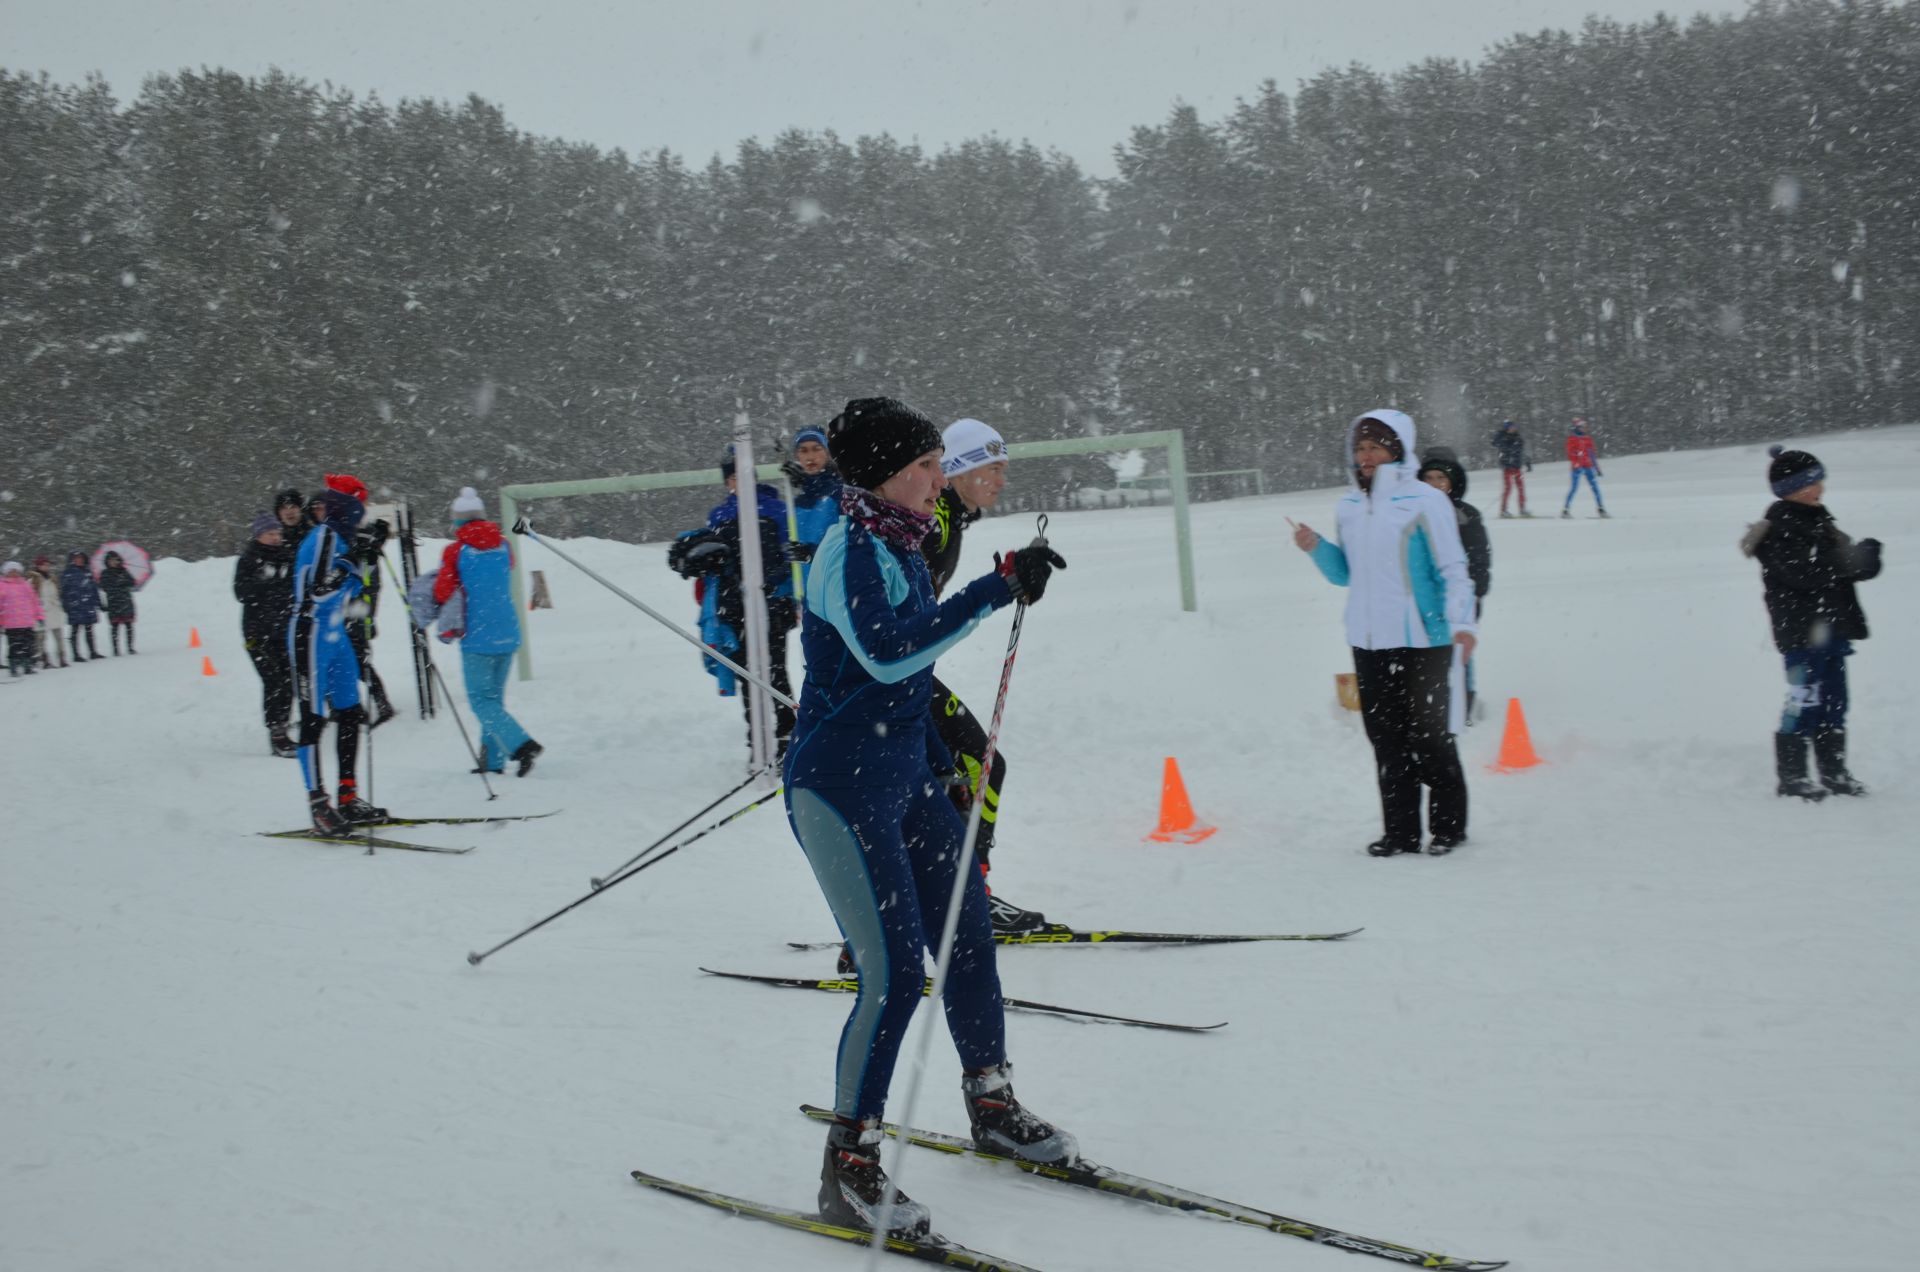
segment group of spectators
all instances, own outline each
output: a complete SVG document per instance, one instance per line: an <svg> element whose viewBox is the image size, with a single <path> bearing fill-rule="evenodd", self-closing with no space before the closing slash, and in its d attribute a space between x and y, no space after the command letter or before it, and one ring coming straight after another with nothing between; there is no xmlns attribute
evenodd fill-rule
<svg viewBox="0 0 1920 1272"><path fill-rule="evenodd" d="M109 622L111 655L118 657L123 634L128 655L137 654L135 639L136 604L133 596L140 586L118 551L106 551L96 575L88 552L76 550L57 574L49 556L36 557L30 570L14 559L0 565L0 629L4 629L9 677L14 679L69 665L69 652L74 665L100 659L94 630L104 612ZM64 641L60 630L63 620L67 630ZM86 652L81 651L83 633Z"/></svg>

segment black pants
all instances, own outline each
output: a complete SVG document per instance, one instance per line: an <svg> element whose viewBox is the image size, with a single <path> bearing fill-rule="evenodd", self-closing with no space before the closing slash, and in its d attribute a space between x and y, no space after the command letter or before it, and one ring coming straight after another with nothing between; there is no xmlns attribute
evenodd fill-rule
<svg viewBox="0 0 1920 1272"><path fill-rule="evenodd" d="M979 787L980 763L986 752L987 736L984 723L935 676L932 688L932 717L939 737L975 786ZM997 815L1007 767L1004 754L996 748L992 768L980 796L984 802L976 849L977 858L983 867L988 865L997 825Z"/></svg>
<svg viewBox="0 0 1920 1272"><path fill-rule="evenodd" d="M286 729L291 715L294 693L292 672L285 641L284 630L275 633L271 629L264 633L248 633L243 631L247 653L262 683L263 720L270 730L281 731Z"/></svg>
<svg viewBox="0 0 1920 1272"><path fill-rule="evenodd" d="M32 670L34 658L34 629L30 627L4 628L10 673L16 676Z"/></svg>
<svg viewBox="0 0 1920 1272"><path fill-rule="evenodd" d="M794 697L787 665L787 641L794 624L797 603L791 598L767 598L769 678L774 688L789 698ZM795 709L776 702L774 706L775 746L782 751L793 730L795 719ZM752 695L761 692L749 682L741 681L741 699L750 739L751 727ZM746 667L744 618L736 629L742 634L741 652L731 656Z"/></svg>
<svg viewBox="0 0 1920 1272"><path fill-rule="evenodd" d="M81 632L85 631L88 655L96 660L99 656L95 639L94 623L69 626L69 641L73 658L78 661L81 657L79 645Z"/></svg>
<svg viewBox="0 0 1920 1272"><path fill-rule="evenodd" d="M1460 837L1466 834L1468 799L1464 776L1449 728L1449 676L1453 654L1452 647L1352 650L1365 730L1374 749L1386 841L1403 848L1418 846L1421 839L1420 794L1423 785L1429 791L1428 830L1433 835Z"/></svg>
<svg viewBox="0 0 1920 1272"><path fill-rule="evenodd" d="M371 634L366 623L360 620L349 620L346 626L349 640L358 661L362 680L368 687L370 695L382 715L391 712L391 705L382 680L372 662L370 651Z"/></svg>

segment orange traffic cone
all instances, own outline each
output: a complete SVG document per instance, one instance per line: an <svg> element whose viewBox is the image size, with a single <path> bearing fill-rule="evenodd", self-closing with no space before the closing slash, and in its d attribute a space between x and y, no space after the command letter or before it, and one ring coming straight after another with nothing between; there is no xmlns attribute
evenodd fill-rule
<svg viewBox="0 0 1920 1272"><path fill-rule="evenodd" d="M1181 841L1190 844L1198 843L1215 833L1216 827L1199 823L1193 810L1176 761L1171 757L1166 757L1164 767L1159 825L1147 838L1161 842Z"/></svg>
<svg viewBox="0 0 1920 1272"><path fill-rule="evenodd" d="M1497 773L1529 768L1543 763L1534 750L1522 708L1518 698L1509 698L1505 729L1497 761L1488 768Z"/></svg>
<svg viewBox="0 0 1920 1272"><path fill-rule="evenodd" d="M218 674L213 665L210 656L203 656L203 664L201 674L205 677L212 677Z"/></svg>
<svg viewBox="0 0 1920 1272"><path fill-rule="evenodd" d="M190 633L189 648L202 648L202 642L196 627L190 627Z"/></svg>

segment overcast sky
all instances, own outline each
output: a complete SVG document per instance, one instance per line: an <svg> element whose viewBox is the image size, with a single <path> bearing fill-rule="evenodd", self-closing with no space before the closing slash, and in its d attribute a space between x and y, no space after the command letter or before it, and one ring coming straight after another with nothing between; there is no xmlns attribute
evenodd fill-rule
<svg viewBox="0 0 1920 1272"><path fill-rule="evenodd" d="M698 165L747 137L769 139L785 128L833 129L846 139L883 131L932 149L989 133L1059 149L1096 175L1112 175L1111 149L1136 125L1159 123L1177 99L1216 120L1270 77L1289 93L1322 68L1358 62L1386 72L1432 56L1472 60L1512 33L1550 28L1576 30L1589 13L1635 22L1676 7L1651 0L1192 0L345 0L292 4L263 0L0 0L0 65L72 82L99 71L125 102L147 74L207 66L259 75L270 68L384 98L428 97L457 101L473 92L498 105L521 130L637 152L667 147ZM1741 11L1745 4L1702 2L1709 12Z"/></svg>

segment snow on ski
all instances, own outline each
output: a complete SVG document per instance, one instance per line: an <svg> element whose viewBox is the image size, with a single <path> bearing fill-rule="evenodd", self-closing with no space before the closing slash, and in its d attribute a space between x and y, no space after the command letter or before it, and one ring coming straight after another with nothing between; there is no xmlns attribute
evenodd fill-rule
<svg viewBox="0 0 1920 1272"><path fill-rule="evenodd" d="M473 852L473 847L450 847L420 844L370 835L361 835L350 832L330 833L312 829L272 832L256 832L265 837L299 840L327 844L457 855Z"/></svg>
<svg viewBox="0 0 1920 1272"><path fill-rule="evenodd" d="M1196 945L1288 941L1337 941L1361 932L1364 928L1328 933L1268 934L1228 934L1166 933L1124 930L1081 930L1058 924L1051 924L1034 932L1017 933L996 931L993 938L996 944L1010 946L1083 944L1129 944ZM836 940L816 942L787 942L790 949L813 951L838 948L843 942Z"/></svg>
<svg viewBox="0 0 1920 1272"><path fill-rule="evenodd" d="M517 815L425 817L391 817L376 823L367 823L376 827L406 827L430 825L465 825L494 824L538 820L557 815L561 810L554 810L546 813Z"/></svg>
<svg viewBox="0 0 1920 1272"><path fill-rule="evenodd" d="M1181 1210L1204 1214L1413 1267L1451 1272L1489 1272L1506 1266L1506 1260L1487 1261L1462 1259L1354 1234L1096 1165L1083 1159L1069 1165L1033 1163L976 1147L971 1140L936 1132L905 1130L892 1122L881 1124L886 1133L906 1142L949 1154L1010 1165L1036 1177ZM800 1110L815 1121L833 1121L834 1111L805 1103Z"/></svg>
<svg viewBox="0 0 1920 1272"><path fill-rule="evenodd" d="M1200 1033L1223 1028L1228 1022L1206 1025L1172 1023L1057 1006L1003 996L1005 1007L1064 1017L1170 1031ZM857 977L811 978L771 976L721 971L702 966L701 971L710 975L781 987L807 989L840 993L857 993L861 985ZM923 994L930 992L931 984L930 980L923 983Z"/></svg>
<svg viewBox="0 0 1920 1272"><path fill-rule="evenodd" d="M636 1169L630 1173L637 1182L654 1189L687 1198L741 1216L859 1246L872 1246L874 1237L869 1232L828 1222L815 1214L753 1202L674 1181ZM889 1237L884 1244L888 1251L921 1261L982 1272L1038 1272L1027 1265L1004 1260L931 1235L920 1241Z"/></svg>

